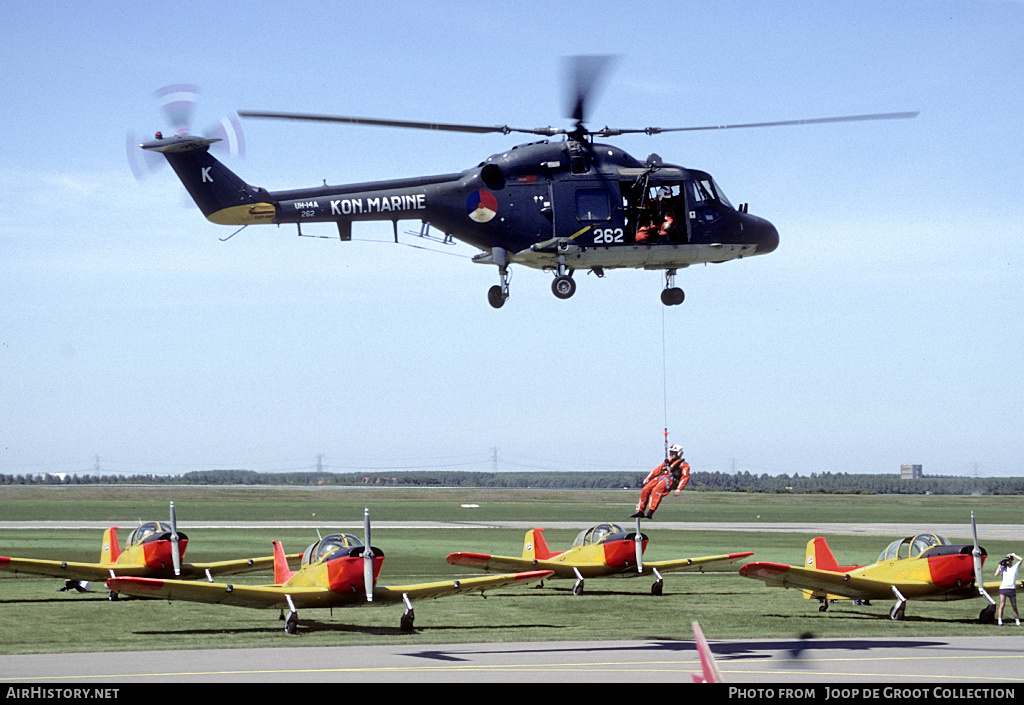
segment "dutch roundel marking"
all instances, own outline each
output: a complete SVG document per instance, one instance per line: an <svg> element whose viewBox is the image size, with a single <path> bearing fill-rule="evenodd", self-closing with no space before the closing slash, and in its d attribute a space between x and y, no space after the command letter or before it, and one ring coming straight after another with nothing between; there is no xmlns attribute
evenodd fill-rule
<svg viewBox="0 0 1024 705"><path fill-rule="evenodd" d="M486 223L493 219L497 214L498 205L495 196L487 190L480 190L471 194L467 200L466 205L467 213L470 218L476 222L481 223Z"/></svg>

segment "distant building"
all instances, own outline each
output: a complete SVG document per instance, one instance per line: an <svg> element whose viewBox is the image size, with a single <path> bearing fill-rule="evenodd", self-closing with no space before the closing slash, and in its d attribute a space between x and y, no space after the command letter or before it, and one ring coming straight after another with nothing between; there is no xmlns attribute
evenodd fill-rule
<svg viewBox="0 0 1024 705"><path fill-rule="evenodd" d="M901 479L919 479L923 478L922 465L918 464L901 464Z"/></svg>

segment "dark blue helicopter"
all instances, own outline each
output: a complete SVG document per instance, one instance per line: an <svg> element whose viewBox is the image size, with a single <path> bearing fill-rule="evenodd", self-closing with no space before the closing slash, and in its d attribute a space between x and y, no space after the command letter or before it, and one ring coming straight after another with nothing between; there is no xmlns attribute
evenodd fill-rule
<svg viewBox="0 0 1024 705"><path fill-rule="evenodd" d="M242 118L267 118L385 126L476 133L523 133L563 139L518 145L464 171L433 176L272 192L246 184L208 151L218 139L181 134L156 138L139 146L164 155L206 217L215 224L236 225L297 223L337 222L340 240L351 240L353 221L392 221L397 242L399 220L420 220L425 230L432 228L483 251L472 261L497 266L501 282L488 291L489 304L499 309L509 296L508 268L513 263L554 272L553 294L565 300L575 293L574 271L587 269L602 277L608 268L639 268L665 271L665 287L660 297L665 305L682 304L684 292L673 284L677 270L698 263L721 262L774 252L780 237L772 223L748 213L746 204L734 208L709 173L665 163L655 154L642 161L595 139L630 134L791 125L914 117L917 113L892 113L704 127L587 130L584 126L587 100L608 57L574 57L571 69L574 91L569 116L576 121L573 129L444 124L297 113L238 111Z"/></svg>

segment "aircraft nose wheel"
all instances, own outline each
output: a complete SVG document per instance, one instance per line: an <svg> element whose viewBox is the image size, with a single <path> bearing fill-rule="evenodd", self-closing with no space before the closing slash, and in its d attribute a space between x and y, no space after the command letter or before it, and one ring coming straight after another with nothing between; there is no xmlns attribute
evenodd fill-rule
<svg viewBox="0 0 1024 705"><path fill-rule="evenodd" d="M567 275L556 276L552 284L552 290L555 296L561 299L568 299L575 293L576 285L573 279Z"/></svg>
<svg viewBox="0 0 1024 705"><path fill-rule="evenodd" d="M488 292L488 301L493 308L501 308L504 304L507 298L507 294L504 292L502 287L498 285L493 285Z"/></svg>
<svg viewBox="0 0 1024 705"><path fill-rule="evenodd" d="M665 287L661 294L661 299L664 305L669 306L682 304L685 297L683 290L675 286L675 281L676 269L668 269L665 274Z"/></svg>
<svg viewBox="0 0 1024 705"><path fill-rule="evenodd" d="M677 305L682 304L685 298L685 295L682 289L675 287L664 289L661 294L662 303L667 306Z"/></svg>

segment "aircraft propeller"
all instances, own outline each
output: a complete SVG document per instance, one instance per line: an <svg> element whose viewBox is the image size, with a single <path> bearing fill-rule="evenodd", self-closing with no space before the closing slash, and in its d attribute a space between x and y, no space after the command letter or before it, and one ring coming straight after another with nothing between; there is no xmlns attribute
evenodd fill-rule
<svg viewBox="0 0 1024 705"><path fill-rule="evenodd" d="M177 530L176 515L173 500L170 505L171 541L171 550L174 573L176 576L180 576L181 566L181 557L179 541L179 535Z"/></svg>
<svg viewBox="0 0 1024 705"><path fill-rule="evenodd" d="M192 122L199 91L199 87L191 84L172 84L159 89L153 94L176 136L188 135L192 133ZM203 135L220 141L212 147L227 155L243 157L245 152L245 142L240 122L236 116L227 116L205 130ZM129 131L126 136L126 149L129 165L136 179L140 181L167 162L158 153L139 149L140 141L133 132Z"/></svg>
<svg viewBox="0 0 1024 705"><path fill-rule="evenodd" d="M994 607L996 603L984 588L984 579L982 567L982 561L983 553L978 543L976 523L973 510L971 513L973 544L972 554L974 565L974 569L976 584L980 594L989 602L990 607Z"/></svg>
<svg viewBox="0 0 1024 705"><path fill-rule="evenodd" d="M368 508L364 508L364 540L363 563L364 585L366 593L367 602L372 602L374 585L373 580L373 563L374 555L371 546L371 531L369 513Z"/></svg>
<svg viewBox="0 0 1024 705"><path fill-rule="evenodd" d="M635 545L635 557L637 569L637 572L642 574L643 570L643 549L640 519L638 516L636 522L636 530L634 539Z"/></svg>

